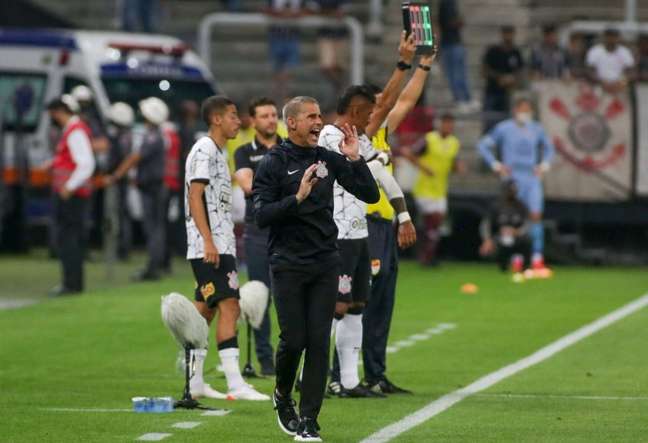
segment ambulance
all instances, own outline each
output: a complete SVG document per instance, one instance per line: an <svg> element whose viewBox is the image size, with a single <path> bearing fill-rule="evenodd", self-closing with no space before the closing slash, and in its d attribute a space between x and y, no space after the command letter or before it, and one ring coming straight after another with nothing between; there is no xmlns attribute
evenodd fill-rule
<svg viewBox="0 0 648 443"><path fill-rule="evenodd" d="M138 100L155 95L165 101L171 111L171 120L177 119L178 104L185 100L194 100L198 103L217 91L214 78L201 59L180 40L170 36L96 31L33 29L28 30L0 28L0 168L2 172L0 195L6 201L4 217L12 209L13 189L20 188L22 196L27 188L27 198L20 198L29 202L29 194L48 187L47 177L38 167L52 157L54 135L45 108L49 101L71 91L77 85L86 85L92 92L96 114L105 123L107 112L111 104L118 101L128 102L136 111ZM39 210L30 211L35 217Z"/></svg>

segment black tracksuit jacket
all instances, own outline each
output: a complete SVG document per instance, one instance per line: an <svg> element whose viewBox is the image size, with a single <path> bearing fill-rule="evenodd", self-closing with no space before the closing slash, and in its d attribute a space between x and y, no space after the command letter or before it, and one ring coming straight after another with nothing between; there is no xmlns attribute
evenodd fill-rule
<svg viewBox="0 0 648 443"><path fill-rule="evenodd" d="M376 203L379 198L379 193L375 180L363 159L351 162L346 157L318 146L314 148L297 146L288 139L268 152L259 165L254 178L253 189L254 206L256 223L261 228L270 226L269 246L270 262L273 267L299 267L318 263L322 264L339 257L336 243L338 231L333 218L333 185L335 180L356 197L368 203ZM325 163L328 175L315 184L310 194L300 205L297 201L296 195L305 170L318 160Z"/></svg>

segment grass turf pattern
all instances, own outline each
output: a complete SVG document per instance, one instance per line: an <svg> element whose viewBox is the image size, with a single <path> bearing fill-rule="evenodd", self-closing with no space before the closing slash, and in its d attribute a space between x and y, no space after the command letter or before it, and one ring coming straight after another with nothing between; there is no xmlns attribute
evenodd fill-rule
<svg viewBox="0 0 648 443"><path fill-rule="evenodd" d="M165 441L206 441L279 442L291 440L278 429L270 402L232 402L205 399L204 404L233 410L225 417L204 417L194 411L165 414L137 414L130 412L61 412L50 408L129 409L131 396L180 396L183 376L175 371L176 345L160 321L160 295L174 290L190 296L194 287L188 264L177 260L174 276L157 283L127 284L127 270L133 267L120 265L116 271L116 283L105 283L101 263L88 265L88 293L83 296L50 300L22 309L0 311L0 442L75 442L132 441L146 433L172 433ZM393 381L415 391L415 396L396 396L385 399L326 399L320 419L324 441L354 442L422 407L437 398L525 356L648 291L648 274L644 269L558 268L554 279L515 284L491 265L448 263L437 269L422 269L413 263L402 263L390 344L444 323L455 323L457 327L388 355L389 374ZM511 441L626 442L648 441L648 400L584 399L575 396L648 397L647 310L643 310L579 343L548 360L463 401L438 416L399 437L396 441L493 442ZM33 258L2 258L0 264L0 297L22 298L39 296L57 279L57 263ZM215 369L218 355L212 346L207 361L207 380L214 388L225 391L225 380ZM481 288L476 295L461 294L458 287L470 280ZM273 383L269 378L251 381L260 391L270 393ZM174 429L172 424L185 421L202 422L194 429ZM240 328L239 343L244 350L245 328Z"/></svg>

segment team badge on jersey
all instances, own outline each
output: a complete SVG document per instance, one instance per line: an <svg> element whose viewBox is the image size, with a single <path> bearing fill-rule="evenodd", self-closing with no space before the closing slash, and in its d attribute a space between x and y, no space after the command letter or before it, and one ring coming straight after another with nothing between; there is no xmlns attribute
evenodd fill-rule
<svg viewBox="0 0 648 443"><path fill-rule="evenodd" d="M377 259L373 259L371 262L371 271L373 276L377 275L380 271L381 267L381 260Z"/></svg>
<svg viewBox="0 0 648 443"><path fill-rule="evenodd" d="M326 178L328 175L328 170L326 166L326 162L320 162L317 167L315 171L315 174L317 178L322 179Z"/></svg>
<svg viewBox="0 0 648 443"><path fill-rule="evenodd" d="M206 300L215 293L215 288L214 283L210 282L206 284L202 286L201 285L200 291L204 299Z"/></svg>
<svg viewBox="0 0 648 443"><path fill-rule="evenodd" d="M240 289L239 288L239 282L238 275L236 271L233 271L227 274L228 278L228 285L231 289L236 290Z"/></svg>
<svg viewBox="0 0 648 443"><path fill-rule="evenodd" d="M351 292L352 288L352 277L347 275L343 275L339 277L339 285L338 292L341 294L347 294Z"/></svg>

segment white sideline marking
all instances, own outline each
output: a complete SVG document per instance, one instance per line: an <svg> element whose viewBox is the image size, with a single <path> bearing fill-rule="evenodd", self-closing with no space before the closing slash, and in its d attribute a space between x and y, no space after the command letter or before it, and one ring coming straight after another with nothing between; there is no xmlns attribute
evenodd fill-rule
<svg viewBox="0 0 648 443"><path fill-rule="evenodd" d="M598 396L576 395L564 395L542 394L489 394L485 393L483 394L476 394L477 397L492 398L509 398L514 399L518 398L525 399L529 398L536 399L555 399L578 400L611 401L648 401L648 397L643 396Z"/></svg>
<svg viewBox="0 0 648 443"><path fill-rule="evenodd" d="M203 416L224 416L230 413L232 411L228 410L223 410L213 410L207 411L201 414Z"/></svg>
<svg viewBox="0 0 648 443"><path fill-rule="evenodd" d="M444 411L467 397L480 392L517 373L549 358L561 351L637 311L648 305L648 294L641 297L561 338L520 360L482 377L468 386L445 395L398 421L381 429L361 441L361 443L378 443L386 442L421 424Z"/></svg>
<svg viewBox="0 0 648 443"><path fill-rule="evenodd" d="M33 299L8 299L0 298L0 310L16 309L32 305L37 303L37 300Z"/></svg>
<svg viewBox="0 0 648 443"><path fill-rule="evenodd" d="M420 333L416 333L405 339L395 342L392 346L387 346L386 351L387 354L392 354L398 352L400 349L413 346L417 341L421 341L426 340L431 338L430 335L434 335L443 334L447 330L456 328L456 324L452 323L441 323L436 326L428 329Z"/></svg>
<svg viewBox="0 0 648 443"><path fill-rule="evenodd" d="M39 408L42 410L56 412L84 412L99 413L122 412L133 412L133 409L120 409L98 408Z"/></svg>
<svg viewBox="0 0 648 443"><path fill-rule="evenodd" d="M192 429L202 424L202 422L179 422L172 425L173 428L184 429Z"/></svg>
<svg viewBox="0 0 648 443"><path fill-rule="evenodd" d="M140 441L159 441L164 439L172 435L171 433L148 433L142 435L135 440Z"/></svg>

